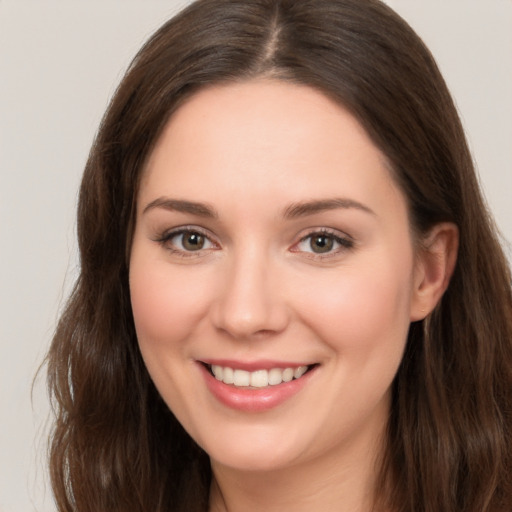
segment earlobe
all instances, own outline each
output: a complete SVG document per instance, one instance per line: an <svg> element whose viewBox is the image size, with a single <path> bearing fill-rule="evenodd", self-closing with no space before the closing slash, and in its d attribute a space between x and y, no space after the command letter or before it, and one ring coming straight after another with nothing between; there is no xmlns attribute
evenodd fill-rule
<svg viewBox="0 0 512 512"><path fill-rule="evenodd" d="M417 252L411 303L411 321L423 320L437 305L448 286L454 270L457 258L459 235L457 226L452 223L439 223L434 226L422 242Z"/></svg>

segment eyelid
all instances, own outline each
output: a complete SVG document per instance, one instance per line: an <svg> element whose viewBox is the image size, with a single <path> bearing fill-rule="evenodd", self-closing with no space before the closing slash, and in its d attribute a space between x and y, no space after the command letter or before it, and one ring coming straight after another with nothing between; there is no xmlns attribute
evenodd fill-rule
<svg viewBox="0 0 512 512"><path fill-rule="evenodd" d="M165 230L153 240L161 244L166 249L175 254L185 257L196 257L201 255L208 251L220 249L220 245L211 232L197 225L184 225ZM184 233L197 233L205 237L214 247L212 248L200 249L196 251L187 251L168 245L171 239Z"/></svg>
<svg viewBox="0 0 512 512"><path fill-rule="evenodd" d="M302 253L313 259L322 259L339 256L339 254L353 249L355 245L355 241L351 236L344 232L336 229L324 227L309 228L306 233L301 235L298 241L294 243L290 250L296 253ZM298 245L315 235L324 235L333 238L335 242L339 244L340 247L332 251L324 253L316 253L312 251L305 251L297 249Z"/></svg>

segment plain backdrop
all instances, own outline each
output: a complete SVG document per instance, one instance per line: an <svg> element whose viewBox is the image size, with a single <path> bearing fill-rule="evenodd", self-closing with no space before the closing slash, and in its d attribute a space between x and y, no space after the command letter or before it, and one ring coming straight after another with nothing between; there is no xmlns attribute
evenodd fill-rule
<svg viewBox="0 0 512 512"><path fill-rule="evenodd" d="M187 1L127 0L82 1L78 0L0 0L0 369L0 512L54 511L45 473L45 440L49 410L42 373L36 382L31 400L32 380L49 344L57 316L77 272L74 217L78 184L91 142L108 101L130 60L145 39ZM505 239L512 240L512 48L512 0L388 0L390 4L417 30L435 55L455 98L465 125L485 192Z"/></svg>

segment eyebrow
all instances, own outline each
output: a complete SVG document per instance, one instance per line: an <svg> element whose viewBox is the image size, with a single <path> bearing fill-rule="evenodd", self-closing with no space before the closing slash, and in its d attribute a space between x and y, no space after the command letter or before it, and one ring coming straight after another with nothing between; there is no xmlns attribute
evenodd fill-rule
<svg viewBox="0 0 512 512"><path fill-rule="evenodd" d="M315 214L330 210L339 209L356 209L374 215L376 215L374 211L365 205L357 201L346 198L330 198L332 199L316 200L294 203L290 205L284 210L283 217L287 219L292 219Z"/></svg>
<svg viewBox="0 0 512 512"><path fill-rule="evenodd" d="M206 203L194 202L185 200L173 199L164 197L160 197L151 202L144 208L143 213L144 214L149 211L156 208L161 208L167 210L192 214L200 217L209 218L218 218L218 214L215 209Z"/></svg>
<svg viewBox="0 0 512 512"><path fill-rule="evenodd" d="M293 219L312 215L326 211L337 209L356 209L374 215L376 213L368 207L357 201L346 198L330 198L332 199L315 200L293 203L284 209L283 214L283 218L288 219ZM155 208L161 208L166 210L192 214L200 217L217 219L219 216L217 211L211 206L206 203L175 199L164 197L160 197L149 203L143 210L143 214Z"/></svg>

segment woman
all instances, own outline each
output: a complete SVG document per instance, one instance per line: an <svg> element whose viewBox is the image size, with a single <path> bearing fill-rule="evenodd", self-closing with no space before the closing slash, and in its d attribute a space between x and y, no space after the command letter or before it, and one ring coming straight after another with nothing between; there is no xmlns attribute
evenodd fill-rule
<svg viewBox="0 0 512 512"><path fill-rule="evenodd" d="M255 1L202 0L191 5L159 30L139 52L113 98L91 152L82 183L78 215L81 274L57 330L49 356L49 380L57 415L51 449L51 477L59 510L339 510L495 512L509 510L512 503L512 306L510 273L478 187L464 135L452 101L433 59L412 30L386 6L374 0Z"/></svg>

